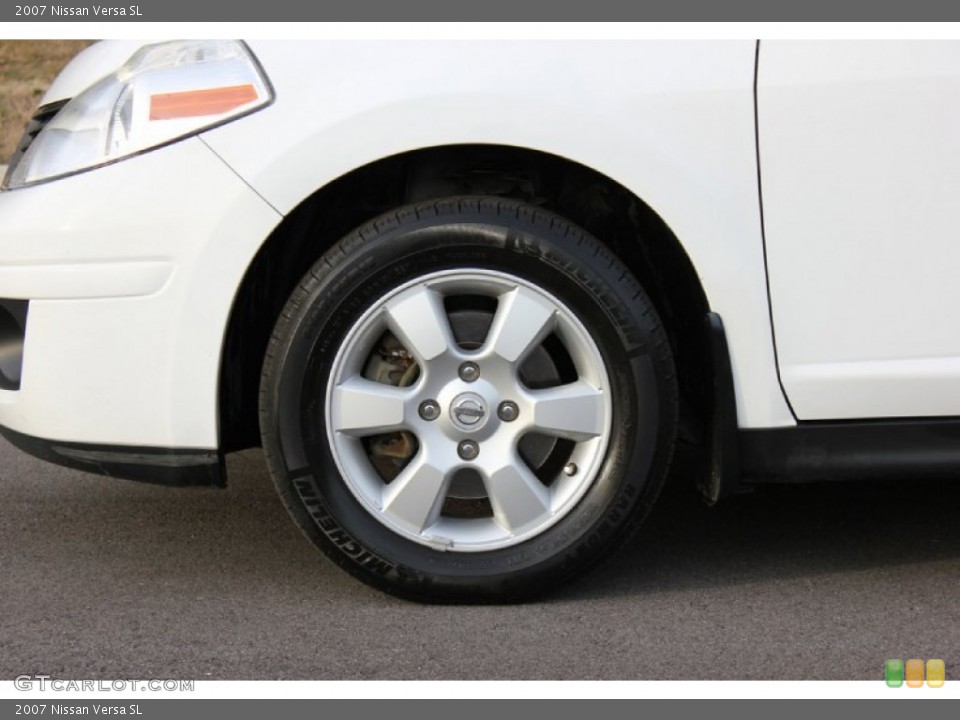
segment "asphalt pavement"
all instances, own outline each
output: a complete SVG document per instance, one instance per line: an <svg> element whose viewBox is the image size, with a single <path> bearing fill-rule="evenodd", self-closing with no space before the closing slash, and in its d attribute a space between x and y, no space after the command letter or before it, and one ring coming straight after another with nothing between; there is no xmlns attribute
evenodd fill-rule
<svg viewBox="0 0 960 720"><path fill-rule="evenodd" d="M678 475L637 537L602 568L544 601L517 606L469 607L419 605L385 596L346 576L310 546L291 523L275 494L258 450L228 457L229 489L170 489L84 474L39 462L0 442L0 679L31 672L64 678L347 679L881 679L886 658L943 658L949 679L960 664L960 482L923 482L909 478L885 484L769 487L707 509Z"/></svg>

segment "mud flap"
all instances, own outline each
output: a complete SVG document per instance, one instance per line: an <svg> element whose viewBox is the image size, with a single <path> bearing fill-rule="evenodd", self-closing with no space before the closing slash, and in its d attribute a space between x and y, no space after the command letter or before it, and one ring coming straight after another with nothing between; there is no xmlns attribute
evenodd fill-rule
<svg viewBox="0 0 960 720"><path fill-rule="evenodd" d="M735 492L740 484L739 433L733 378L728 346L722 321L717 313L708 313L706 317L706 328L711 356L712 393L710 422L708 428L707 450L708 454L706 466L699 480L698 486L706 502L711 505Z"/></svg>

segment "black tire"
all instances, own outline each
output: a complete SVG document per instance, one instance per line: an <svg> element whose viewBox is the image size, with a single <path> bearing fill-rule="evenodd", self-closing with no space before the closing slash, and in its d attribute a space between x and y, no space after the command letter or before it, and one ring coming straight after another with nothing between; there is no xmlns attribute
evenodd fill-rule
<svg viewBox="0 0 960 720"><path fill-rule="evenodd" d="M552 213L517 202L492 198L462 197L411 205L381 216L344 238L317 262L292 294L275 328L265 359L261 383L260 414L263 445L269 469L287 509L310 540L339 566L372 586L402 597L431 602L512 602L544 593L608 557L636 528L658 495L670 464L677 429L678 397L673 358L662 324L649 298L621 261L595 238ZM507 272L561 299L589 332L603 360L608 379L612 424L596 474L573 506L561 518L523 542L480 552L439 551L395 532L365 506L342 476L327 424L326 399L335 357L364 313L394 289L429 273L464 268Z"/></svg>

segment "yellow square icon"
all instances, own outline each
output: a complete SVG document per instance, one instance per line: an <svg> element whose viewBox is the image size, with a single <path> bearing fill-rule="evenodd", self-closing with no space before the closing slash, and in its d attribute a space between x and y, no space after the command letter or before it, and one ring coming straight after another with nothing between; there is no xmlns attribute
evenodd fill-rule
<svg viewBox="0 0 960 720"><path fill-rule="evenodd" d="M915 688L922 687L924 680L924 662L920 659L907 659L905 667L905 677L907 686Z"/></svg>
<svg viewBox="0 0 960 720"><path fill-rule="evenodd" d="M927 661L926 666L926 680L929 687L935 688L942 687L945 682L945 665L943 660L937 659L932 659Z"/></svg>

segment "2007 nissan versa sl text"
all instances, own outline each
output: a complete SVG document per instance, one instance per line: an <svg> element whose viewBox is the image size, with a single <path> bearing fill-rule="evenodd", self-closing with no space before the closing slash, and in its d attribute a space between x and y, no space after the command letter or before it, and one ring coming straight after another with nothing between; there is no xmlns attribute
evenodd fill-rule
<svg viewBox="0 0 960 720"><path fill-rule="evenodd" d="M960 472L960 242L960 44L953 42L357 42L121 41L86 48L54 81L28 127L0 194L0 425L11 442L45 459L86 470L177 485L225 483L223 454L260 444L281 497L308 538L343 568L378 588L412 599L469 602L516 600L549 590L608 556L648 512L664 481L677 440L697 445L702 491L711 503L749 482Z"/></svg>

